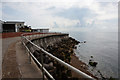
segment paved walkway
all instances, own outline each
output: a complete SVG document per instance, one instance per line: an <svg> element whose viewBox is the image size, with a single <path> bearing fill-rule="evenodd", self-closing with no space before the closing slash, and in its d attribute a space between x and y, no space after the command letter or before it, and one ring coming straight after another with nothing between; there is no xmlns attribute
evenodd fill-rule
<svg viewBox="0 0 120 80"><path fill-rule="evenodd" d="M0 55L1 59L0 57L0 72L3 72L1 73L0 74L0 80L2 75L3 78L41 78L41 73L39 72L41 72L33 62L30 65L29 63L29 59L27 54L25 54L25 50L21 44L20 39L21 41L21 37L15 37L11 38L7 38L1 39L0 44L3 47L0 47L1 52L2 51ZM52 34L43 34L35 36L35 38L38 37L50 35L54 35Z"/></svg>
<svg viewBox="0 0 120 80"><path fill-rule="evenodd" d="M12 38L6 38L2 39L2 45L1 43L2 47L2 57L3 59L6 52L7 51L9 46L13 43L21 39L21 37L14 37Z"/></svg>
<svg viewBox="0 0 120 80"><path fill-rule="evenodd" d="M0 80L2 76L2 39L0 37Z"/></svg>
<svg viewBox="0 0 120 80"><path fill-rule="evenodd" d="M25 49L22 45L20 41L21 38L20 37L17 37L13 38L9 38L3 39L2 46L2 51L3 49L2 54L3 59L2 62L2 77L5 78L41 78L42 75L41 72L33 62L30 64L29 62L29 58L25 51Z"/></svg>
<svg viewBox="0 0 120 80"><path fill-rule="evenodd" d="M19 63L18 66L19 64L19 68L21 72L22 76L22 78L42 78L42 74L40 69L37 69L39 68L35 65L37 64L34 64L33 60L30 64L30 60L28 54L29 53L26 53L25 49L21 43L22 42L18 42L16 45L16 51L17 63Z"/></svg>
<svg viewBox="0 0 120 80"><path fill-rule="evenodd" d="M12 38L3 38L5 39L0 38L0 80L2 77L2 61L6 52L7 52L9 46L14 42L21 39L19 38L21 37L16 37Z"/></svg>
<svg viewBox="0 0 120 80"><path fill-rule="evenodd" d="M16 60L17 60L16 56L16 52L15 48L16 42L14 43L9 46L7 51L4 56L2 63L2 78L20 78L21 76L18 66L18 64Z"/></svg>

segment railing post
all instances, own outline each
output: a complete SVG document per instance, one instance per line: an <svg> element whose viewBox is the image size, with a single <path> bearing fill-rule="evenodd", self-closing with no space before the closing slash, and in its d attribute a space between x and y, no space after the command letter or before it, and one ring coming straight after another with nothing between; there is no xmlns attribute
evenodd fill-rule
<svg viewBox="0 0 120 80"><path fill-rule="evenodd" d="M41 37L40 33L39 36L40 37Z"/></svg>
<svg viewBox="0 0 120 80"><path fill-rule="evenodd" d="M30 41L31 38L30 35L28 35Z"/></svg>
<svg viewBox="0 0 120 80"><path fill-rule="evenodd" d="M41 58L42 70L42 76L43 80L44 80L44 68L43 70L44 66L44 62L43 64L44 58L43 57L43 53L41 53Z"/></svg>
<svg viewBox="0 0 120 80"><path fill-rule="evenodd" d="M32 33L32 38L30 39L33 39L34 35Z"/></svg>
<svg viewBox="0 0 120 80"><path fill-rule="evenodd" d="M22 41L22 34L21 36L21 43Z"/></svg>
<svg viewBox="0 0 120 80"><path fill-rule="evenodd" d="M29 62L31 65L31 56L29 52L28 51L29 55Z"/></svg>

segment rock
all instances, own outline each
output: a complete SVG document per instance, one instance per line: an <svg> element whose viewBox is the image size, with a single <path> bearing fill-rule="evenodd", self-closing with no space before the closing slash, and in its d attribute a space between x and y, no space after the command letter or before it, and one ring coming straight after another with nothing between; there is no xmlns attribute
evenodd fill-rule
<svg viewBox="0 0 120 80"><path fill-rule="evenodd" d="M9 76L11 72L8 72L8 74Z"/></svg>
<svg viewBox="0 0 120 80"><path fill-rule="evenodd" d="M99 63L95 62L91 62L90 60L89 64L94 67L97 67L95 66Z"/></svg>
<svg viewBox="0 0 120 80"><path fill-rule="evenodd" d="M45 55L44 58L44 63L49 64L51 61L52 63L52 61L48 55Z"/></svg>
<svg viewBox="0 0 120 80"><path fill-rule="evenodd" d="M71 56L74 52L73 53L73 49L76 49L77 47L78 46L74 46L79 43L80 43L80 42L70 37L71 38L65 39L63 39L59 42L53 43L55 44L45 46L45 50L57 57L66 62L70 64L71 60ZM52 76L58 78L58 77L62 78L67 77L71 77L72 73L71 75L71 71L70 71L63 66L61 65L57 62L48 56L47 55L43 55L44 61L43 59L44 63L44 67L51 73L52 73ZM42 52L36 51L33 53L37 59L41 62L41 55L38 53L44 53Z"/></svg>
<svg viewBox="0 0 120 80"><path fill-rule="evenodd" d="M44 66L47 70L51 70L54 69L53 63L52 62L48 64L43 64Z"/></svg>
<svg viewBox="0 0 120 80"><path fill-rule="evenodd" d="M51 62L50 61L49 66L53 66L53 62Z"/></svg>
<svg viewBox="0 0 120 80"><path fill-rule="evenodd" d="M37 57L41 55L40 54L36 49L33 54L36 58Z"/></svg>
<svg viewBox="0 0 120 80"><path fill-rule="evenodd" d="M49 70L50 74L55 75L56 73L56 67L52 67L54 68L51 70Z"/></svg>
<svg viewBox="0 0 120 80"><path fill-rule="evenodd" d="M90 57L93 58L93 56Z"/></svg>
<svg viewBox="0 0 120 80"><path fill-rule="evenodd" d="M74 48L75 49L77 49L76 45Z"/></svg>
<svg viewBox="0 0 120 80"><path fill-rule="evenodd" d="M91 60L90 58L89 62L93 61Z"/></svg>

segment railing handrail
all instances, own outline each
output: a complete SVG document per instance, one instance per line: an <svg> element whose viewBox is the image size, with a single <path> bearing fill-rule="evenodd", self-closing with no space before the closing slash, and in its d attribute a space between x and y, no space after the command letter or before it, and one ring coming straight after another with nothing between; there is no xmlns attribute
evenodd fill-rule
<svg viewBox="0 0 120 80"><path fill-rule="evenodd" d="M26 45L27 44L23 43L25 47L28 51L31 56L39 65L40 66L42 67L42 65L35 57L30 51ZM55 80L51 74L43 67L43 69L52 80Z"/></svg>
<svg viewBox="0 0 120 80"><path fill-rule="evenodd" d="M34 46L39 49L46 54L52 58L57 61L64 66L65 66L71 70L77 73L85 78L90 78L88 79L96 80L94 78L83 72L74 67L67 63L56 57L50 53L46 51L42 48L32 42L30 41L32 40L30 40L23 35L21 36L23 37L30 43Z"/></svg>

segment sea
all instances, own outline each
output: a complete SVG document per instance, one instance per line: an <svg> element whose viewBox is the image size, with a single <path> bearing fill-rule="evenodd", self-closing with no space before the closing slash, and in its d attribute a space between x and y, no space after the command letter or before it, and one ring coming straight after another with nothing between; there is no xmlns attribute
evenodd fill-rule
<svg viewBox="0 0 120 80"><path fill-rule="evenodd" d="M94 32L96 33L92 32L69 32L70 36L81 42L86 41L86 43L80 43L77 45L77 49L75 49L75 53L76 55L79 59L80 60L84 62L88 65L89 69L89 71L95 75L96 76L102 78L100 77L110 78L110 77L114 78L118 78L118 33L116 32ZM99 63L97 65L96 67L93 67L89 65L89 61L91 57L92 56L93 56L93 60ZM103 75L100 75L101 74Z"/></svg>

